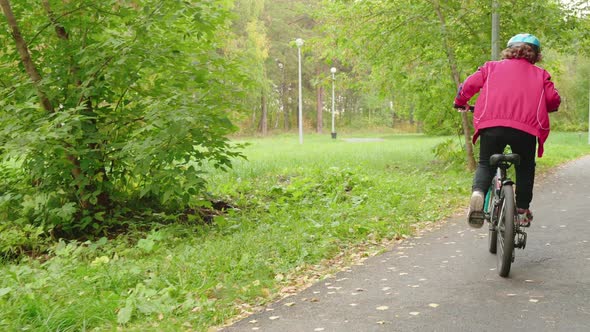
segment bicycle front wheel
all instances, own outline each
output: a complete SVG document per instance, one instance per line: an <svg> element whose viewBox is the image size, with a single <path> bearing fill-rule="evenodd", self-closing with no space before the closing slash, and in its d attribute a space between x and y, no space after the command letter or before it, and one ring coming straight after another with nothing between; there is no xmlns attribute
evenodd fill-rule
<svg viewBox="0 0 590 332"><path fill-rule="evenodd" d="M506 277L509 275L510 269L514 256L514 243L516 210L515 205L514 193L512 185L504 185L502 188L501 200L497 230L497 266L498 272L501 277Z"/></svg>

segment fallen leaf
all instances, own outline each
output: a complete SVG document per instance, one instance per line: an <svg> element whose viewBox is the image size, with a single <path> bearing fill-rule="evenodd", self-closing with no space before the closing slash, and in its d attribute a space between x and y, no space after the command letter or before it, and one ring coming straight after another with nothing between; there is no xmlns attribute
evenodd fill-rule
<svg viewBox="0 0 590 332"><path fill-rule="evenodd" d="M416 316L420 314L420 312L410 312L409 314L413 316Z"/></svg>
<svg viewBox="0 0 590 332"><path fill-rule="evenodd" d="M275 320L281 318L278 316L270 316L269 319L271 320Z"/></svg>
<svg viewBox="0 0 590 332"><path fill-rule="evenodd" d="M285 303L284 305L290 307L295 305L295 302L287 302L289 303Z"/></svg>
<svg viewBox="0 0 590 332"><path fill-rule="evenodd" d="M376 308L376 309L382 311L387 310L390 308L387 306L379 306L377 307Z"/></svg>
<svg viewBox="0 0 590 332"><path fill-rule="evenodd" d="M434 303L430 303L429 306L433 308L435 308L439 306L439 304Z"/></svg>

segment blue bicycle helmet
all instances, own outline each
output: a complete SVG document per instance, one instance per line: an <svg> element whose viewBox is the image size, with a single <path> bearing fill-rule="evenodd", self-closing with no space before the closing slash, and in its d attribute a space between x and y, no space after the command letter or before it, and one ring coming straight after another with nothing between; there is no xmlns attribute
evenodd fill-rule
<svg viewBox="0 0 590 332"><path fill-rule="evenodd" d="M541 44L538 38L535 36L531 34L526 33L522 33L514 36L508 41L507 46L510 47L515 46L522 43L525 43L530 45L538 51L540 50Z"/></svg>

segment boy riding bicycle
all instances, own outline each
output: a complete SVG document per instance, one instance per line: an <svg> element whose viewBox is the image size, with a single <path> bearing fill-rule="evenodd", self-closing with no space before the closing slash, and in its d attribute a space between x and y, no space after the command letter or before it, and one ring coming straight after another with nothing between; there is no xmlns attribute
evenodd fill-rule
<svg viewBox="0 0 590 332"><path fill-rule="evenodd" d="M539 39L531 34L517 34L511 38L502 54L502 60L487 62L461 84L454 102L463 112L469 110L468 102L477 92L481 93L476 101L473 119L474 130L473 143L480 137L480 147L479 162L473 179L472 194L469 209L468 222L471 227L479 228L483 226L483 220L479 218L471 218L472 213L483 211L485 193L494 175L494 170L489 164L490 155L503 152L505 147L509 144L513 153L520 154L521 162L516 167L516 204L521 226L528 227L533 218L530 208L533 192L535 169L535 151L538 143L537 154L539 158L543 156L544 144L550 132L549 112L557 111L561 100L548 72L534 65L542 59Z"/></svg>

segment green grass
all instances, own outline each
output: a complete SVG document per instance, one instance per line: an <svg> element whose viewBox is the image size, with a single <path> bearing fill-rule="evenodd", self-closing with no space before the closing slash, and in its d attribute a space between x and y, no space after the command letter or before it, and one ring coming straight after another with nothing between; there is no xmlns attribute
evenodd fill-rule
<svg viewBox="0 0 590 332"><path fill-rule="evenodd" d="M383 141L355 143L330 139L328 135L306 135L302 146L295 135L247 140L250 144L245 151L249 161L237 160L231 172L211 174L209 192L236 207L206 226L189 222L156 227L148 233L139 232L122 235L118 239L81 243L58 243L44 260L27 259L18 263L6 262L0 268L0 330L71 331L96 330L156 331L203 330L232 318L242 310L249 311L274 299L283 287L294 285L308 277L331 272L329 265L339 266L332 260L342 252L362 253L371 248L378 250L381 243L412 232L416 223L433 223L451 215L467 203L473 174L434 159L433 146L449 138L414 135L382 135ZM553 133L546 146L545 157L538 160L539 171L544 171L562 162L590 153L586 135L574 133Z"/></svg>

